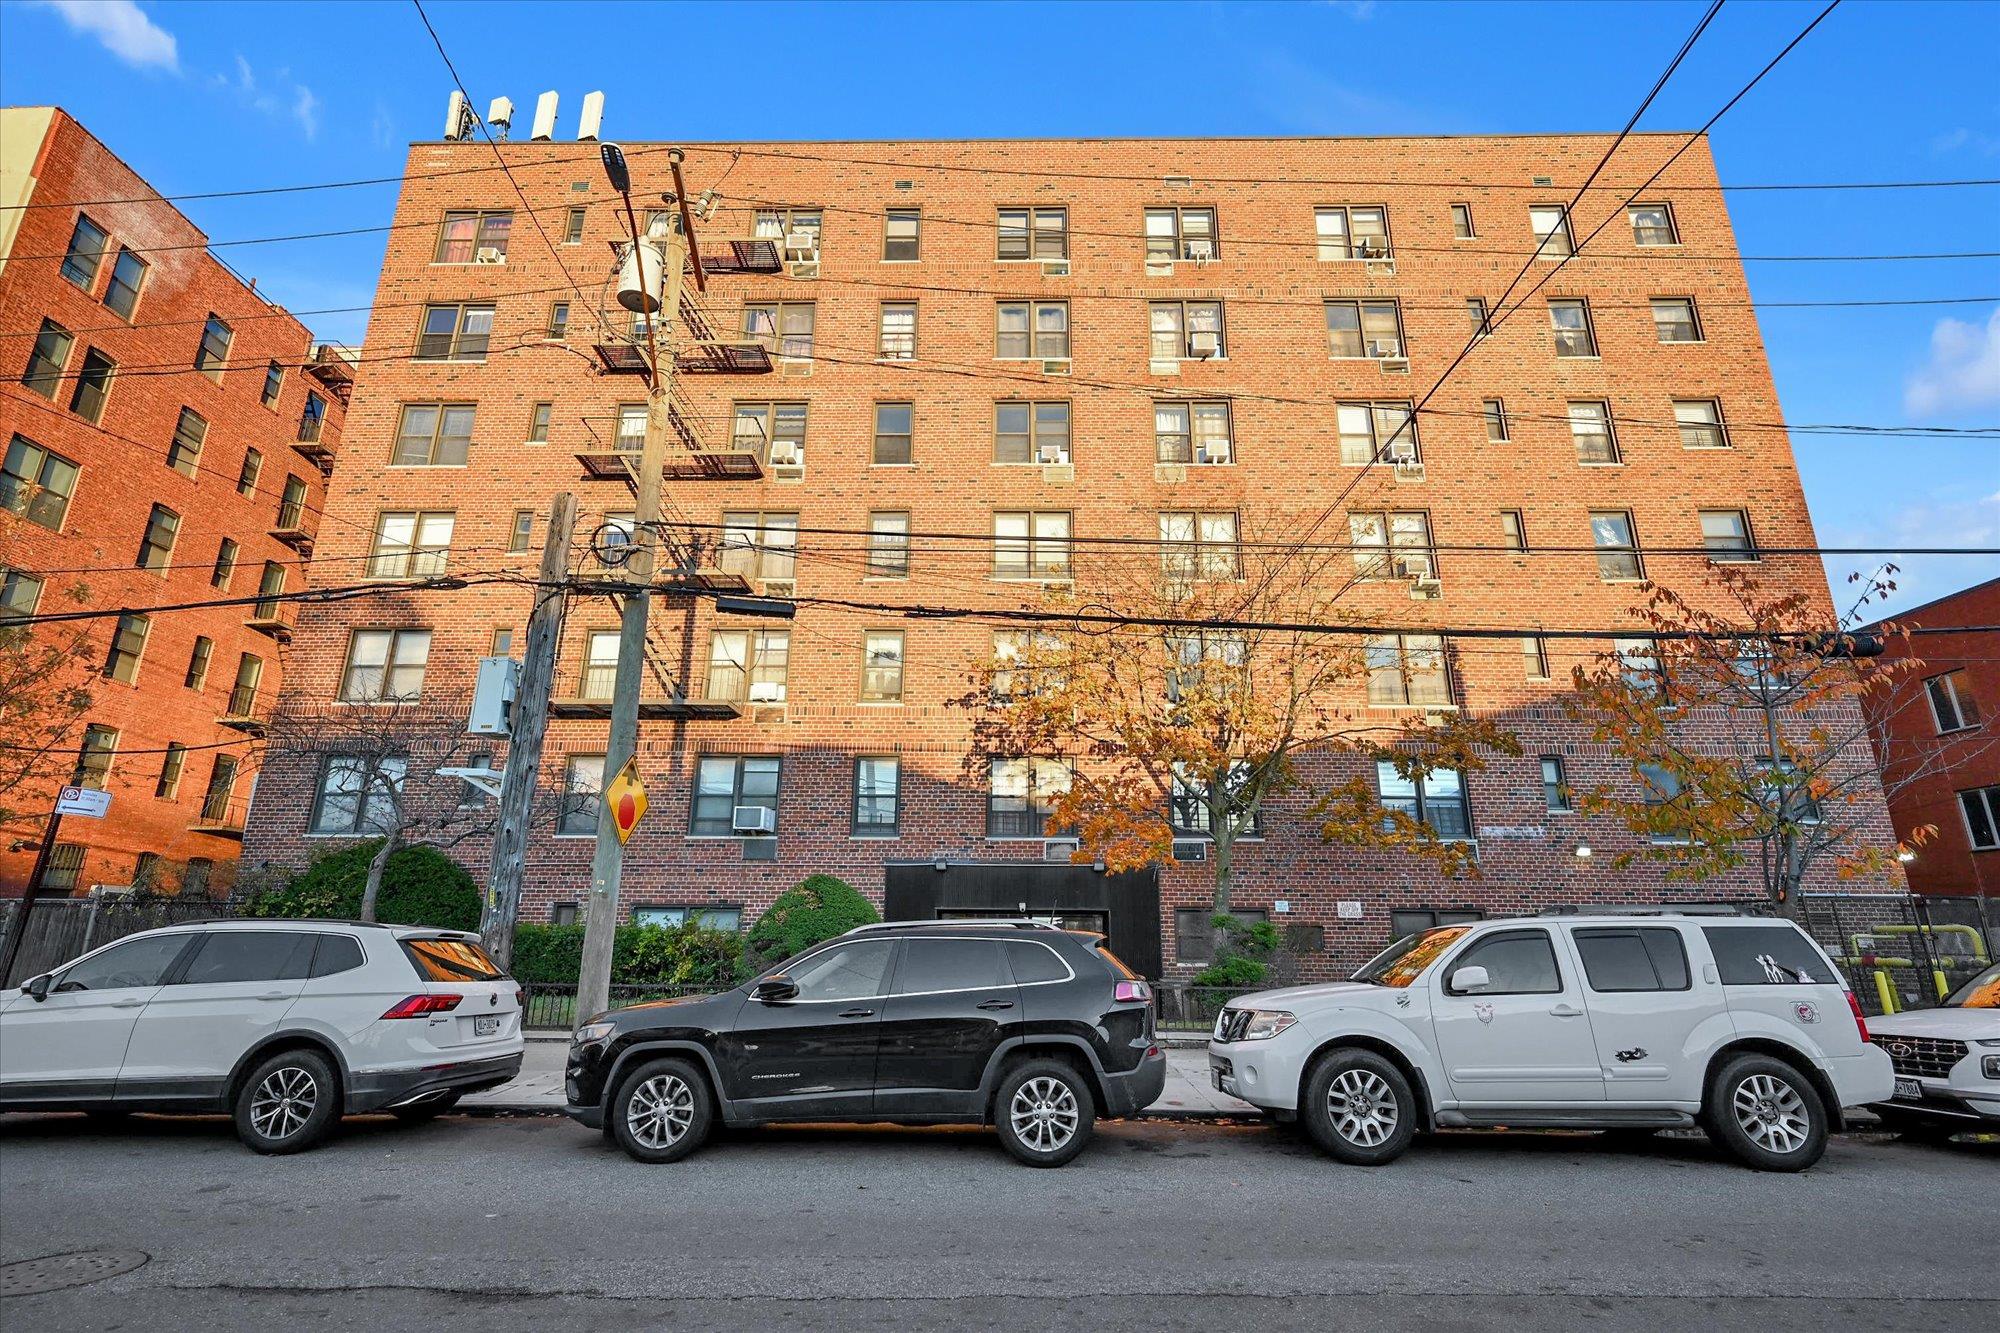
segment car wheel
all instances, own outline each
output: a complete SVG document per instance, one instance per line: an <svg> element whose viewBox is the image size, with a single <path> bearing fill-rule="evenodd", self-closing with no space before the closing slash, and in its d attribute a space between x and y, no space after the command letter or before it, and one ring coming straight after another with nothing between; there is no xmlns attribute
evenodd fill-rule
<svg viewBox="0 0 2000 1333"><path fill-rule="evenodd" d="M1704 1116L1710 1139L1753 1169L1784 1172L1803 1171L1822 1157L1829 1134L1824 1102L1810 1081L1793 1066L1769 1056L1749 1054L1730 1060L1713 1079Z"/></svg>
<svg viewBox="0 0 2000 1333"><path fill-rule="evenodd" d="M1408 1080L1391 1061L1369 1050L1349 1048L1335 1051L1318 1061L1308 1079L1300 1117L1319 1146L1342 1163L1371 1166L1385 1164L1403 1153L1415 1136L1419 1114L1417 1102Z"/></svg>
<svg viewBox="0 0 2000 1333"><path fill-rule="evenodd" d="M451 1092L439 1097L412 1105L391 1108L391 1114L405 1123L420 1123L429 1121L453 1109L459 1100L460 1093Z"/></svg>
<svg viewBox="0 0 2000 1333"><path fill-rule="evenodd" d="M333 1068L324 1056L306 1048L278 1053L258 1064L244 1081L235 1100L233 1114L237 1135L247 1147L264 1154L287 1154L311 1149L323 1139L339 1113L340 1086Z"/></svg>
<svg viewBox="0 0 2000 1333"><path fill-rule="evenodd" d="M1091 1090L1073 1066L1056 1059L1032 1059L1015 1066L1003 1077L995 1097L993 1116L1002 1144L1015 1159L1032 1167L1060 1167L1084 1151L1094 1133L1094 1108Z"/></svg>
<svg viewBox="0 0 2000 1333"><path fill-rule="evenodd" d="M692 1152L708 1138L713 1122L713 1109L706 1078L692 1063L680 1058L665 1058L641 1064L621 1081L607 1109L607 1120L613 1140L637 1161L659 1164L677 1161Z"/></svg>

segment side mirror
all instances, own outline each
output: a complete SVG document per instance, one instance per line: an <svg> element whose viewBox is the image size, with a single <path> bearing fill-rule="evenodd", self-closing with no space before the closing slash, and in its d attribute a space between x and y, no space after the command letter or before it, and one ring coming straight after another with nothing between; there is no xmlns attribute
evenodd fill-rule
<svg viewBox="0 0 2000 1333"><path fill-rule="evenodd" d="M1455 969L1450 978L1450 989L1456 993L1465 993L1484 989L1491 983L1488 971L1484 966L1472 965Z"/></svg>
<svg viewBox="0 0 2000 1333"><path fill-rule="evenodd" d="M798 986L783 974L773 974L759 980L752 989L751 998L761 1002L772 1003L790 1000L798 995Z"/></svg>
<svg viewBox="0 0 2000 1333"><path fill-rule="evenodd" d="M32 978L23 984L22 990L32 999L38 1002L45 1000L53 980L53 973L45 973Z"/></svg>

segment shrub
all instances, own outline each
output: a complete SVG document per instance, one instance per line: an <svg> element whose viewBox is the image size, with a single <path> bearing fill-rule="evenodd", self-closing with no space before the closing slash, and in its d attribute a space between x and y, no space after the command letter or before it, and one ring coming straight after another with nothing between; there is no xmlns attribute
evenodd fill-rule
<svg viewBox="0 0 2000 1333"><path fill-rule="evenodd" d="M1219 914L1212 919L1213 925L1221 928L1224 937L1215 960L1194 977L1193 984L1199 986L1230 987L1251 987L1263 984L1269 973L1268 960L1282 942L1275 926L1263 921L1247 924L1227 914Z"/></svg>
<svg viewBox="0 0 2000 1333"><path fill-rule="evenodd" d="M611 982L615 985L649 985L726 988L734 983L742 948L741 937L733 932L713 930L692 923L679 926L627 925L618 927L614 935ZM584 926L523 923L516 926L511 974L524 983L575 985L579 981Z"/></svg>
<svg viewBox="0 0 2000 1333"><path fill-rule="evenodd" d="M746 963L751 970L760 970L858 926L880 921L880 915L854 887L830 875L812 875L780 896L747 933Z"/></svg>
<svg viewBox="0 0 2000 1333"><path fill-rule="evenodd" d="M423 845L399 847L387 860L377 903L376 919L385 924L417 925L470 931L479 929L482 897L470 874L436 848ZM382 844L373 839L327 855L283 883L258 892L242 909L246 916L358 919L369 865Z"/></svg>

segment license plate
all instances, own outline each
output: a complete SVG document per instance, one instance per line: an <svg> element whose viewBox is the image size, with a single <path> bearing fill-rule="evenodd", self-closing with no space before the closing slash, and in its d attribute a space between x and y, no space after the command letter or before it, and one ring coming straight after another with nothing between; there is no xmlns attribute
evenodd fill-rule
<svg viewBox="0 0 2000 1333"><path fill-rule="evenodd" d="M1900 1099L1921 1100L1923 1093L1919 1080L1906 1078L1895 1079L1894 1096Z"/></svg>
<svg viewBox="0 0 2000 1333"><path fill-rule="evenodd" d="M497 1015L490 1016L477 1016L474 1020L474 1036L479 1037L485 1037L495 1035L500 1029L501 1017Z"/></svg>

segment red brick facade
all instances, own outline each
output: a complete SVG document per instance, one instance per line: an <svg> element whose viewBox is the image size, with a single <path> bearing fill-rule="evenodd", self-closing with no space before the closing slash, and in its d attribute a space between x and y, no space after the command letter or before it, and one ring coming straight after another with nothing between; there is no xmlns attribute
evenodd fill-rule
<svg viewBox="0 0 2000 1333"><path fill-rule="evenodd" d="M338 443L348 369L315 364L309 331L213 258L201 233L107 148L62 111L8 109L9 137L46 127L46 134L9 143L9 167L31 165L30 192L0 269L0 448L31 477L5 477L7 504L0 507L0 559L23 612L160 605L258 593L267 563L283 570L286 590L302 589L304 553L319 526L325 484L321 469L295 450L310 394L323 405L316 443L330 450ZM77 677L93 698L72 735L7 804L32 813L0 841L0 894L20 894L28 881L57 785L70 780L85 724L115 731L114 751L100 783L113 797L108 818L66 818L48 891L131 884L142 874L142 857L159 859L156 883L171 890L189 876L218 888L231 872L253 780L253 735L218 720L233 713L262 715L279 694L281 642L247 624L254 609L240 606L151 614L136 663L108 676L117 620L39 627L37 641L57 644L86 631ZM93 351L117 365L93 424L90 394L71 405ZM172 544L143 569L137 560L157 506L178 518ZM225 322L232 336L220 365L209 373L194 368L211 316ZM64 264L81 216L104 234L101 258ZM69 335L46 344L58 359L28 372L46 320ZM244 654L262 662L256 689L231 702ZM223 539L238 543L234 573L219 587L215 566ZM187 684L198 636L210 642L205 681ZM167 746L185 746L178 783L161 781ZM234 782L210 795L218 757L237 758ZM295 485L288 543L276 536L291 477ZM134 276L130 255L146 265L133 303L117 282ZM240 485L249 450L262 453L255 481ZM273 365L280 367L274 397L266 389Z"/></svg>
<svg viewBox="0 0 2000 1333"><path fill-rule="evenodd" d="M1013 862L1031 891L1042 842L988 838L986 782L964 768L969 719L952 706L992 647L992 625L827 607L813 598L927 607L1022 606L1037 590L993 579L995 512L1070 513L1079 581L1116 555L1088 538L1157 539L1161 511L1236 512L1243 535L1284 541L1333 506L1322 540L1347 541L1349 511L1427 511L1442 593L1415 601L1404 582L1360 583L1345 601L1359 617L1414 626L1605 627L1625 624L1637 585L1600 579L1591 512L1629 511L1652 579L1689 584L1701 571L1702 511L1741 510L1760 545L1809 548L1814 540L1727 216L1705 144L1683 156L1646 198L1670 203L1676 236L1646 248L1624 211L1452 375L1418 422L1424 477L1341 464L1336 403L1418 400L1452 362L1472 328L1467 298L1495 302L1534 248L1530 207L1565 203L1609 143L1605 136L1553 138L750 144L688 147L686 185L721 196L699 233L711 257L750 232L760 204L822 213L818 272L715 274L702 301L717 328L742 329L746 300L813 303L812 354L766 375L680 375L675 387L696 430L719 446L737 402L807 403L802 476L668 481L667 516L715 526L726 512L797 513L801 531L785 703L731 721L644 721L639 753L652 810L628 846L623 905L741 906L745 921L806 873L830 871L879 896L886 863ZM583 480L575 455L608 447L618 404L644 398L637 376L596 373L599 320L628 329L606 286L623 223L590 144L515 142L501 146L547 237L531 223L484 142L413 145L338 469L320 552L351 563L379 511L454 510L452 572L533 571L551 494L576 491L584 530L633 504L623 483ZM1497 914L1568 902L1754 897L1748 877L1691 887L1607 865L1629 834L1545 807L1538 755L1561 754L1575 785L1630 776L1561 717L1561 681L1594 643L1549 641L1549 679L1529 679L1516 641L1464 639L1451 648L1459 704L1511 720L1528 751L1469 782L1484 877L1449 883L1415 860L1328 849L1289 798L1265 812L1266 840L1239 848L1237 902L1325 932L1315 971L1381 947L1393 908L1474 908ZM320 700L334 693L354 626L424 626L432 632L425 693L463 691L498 627L523 637L526 590L492 586L360 602L303 612L289 687ZM713 754L782 755L775 862L746 862L742 839L689 837L694 765ZM326 844L307 834L317 761L282 754L269 760L246 844L251 859L294 864ZM652 612L655 667L699 699L713 628L788 628L670 599ZM1156 468L1155 401L1228 401L1234 447L1229 465ZM1069 403L1070 469L996 464L996 402ZM389 466L404 404L476 404L465 467ZM1149 300L1222 301L1225 355L1156 368L1149 353ZM1342 298L1398 301L1407 366L1333 357L1325 302ZM996 359L997 301L1067 301L1069 366ZM489 302L497 307L484 363L410 361L425 303ZM587 888L590 839L534 837L524 919L544 920ZM1214 209L1214 260L1149 272L1142 237L1147 208ZM1393 263L1320 258L1316 208L1386 206ZM1065 209L1067 270L998 258L1000 209ZM503 263L438 264L439 224L449 209L514 213ZM876 754L901 758L898 836L853 836L855 761ZM863 633L900 629L907 664L901 703L861 700ZM915 533L907 582L867 578L866 533L874 513L906 513ZM1199 908L1211 890L1206 864L1169 864L1160 873L1164 962L1175 968L1174 908ZM587 632L617 625L608 601L579 596L569 605L556 693L574 693ZM1571 401L1609 404L1620 463L1584 465L1567 419ZM603 721L557 720L550 727L543 784L561 784L566 756L603 750ZM1549 299L1586 299L1599 356L1556 356ZM875 409L878 403L914 404L910 465L874 463ZM1673 400L1718 401L1728 448L1684 448ZM1610 182L1642 182L1682 139L1639 135L1620 148ZM882 360L882 304L915 302L915 358ZM1817 559L1779 556L1760 568L1772 585L1828 597ZM1663 345L1650 303L1692 297L1701 340ZM671 187L663 147L628 147L641 206ZM917 259L885 260L885 211L921 210ZM1598 190L1572 222L1580 242L1622 198ZM1503 546L1502 510L1521 511L1528 552L1448 550ZM535 511L533 551L507 551L516 510ZM571 301L566 342L543 338L556 299ZM1508 438L1490 441L1482 404L1504 399ZM534 404L554 404L546 443L530 440ZM484 843L455 851L483 877ZM1453 204L1469 205L1471 236L1456 236ZM572 208L582 208L581 242L565 245Z"/></svg>

